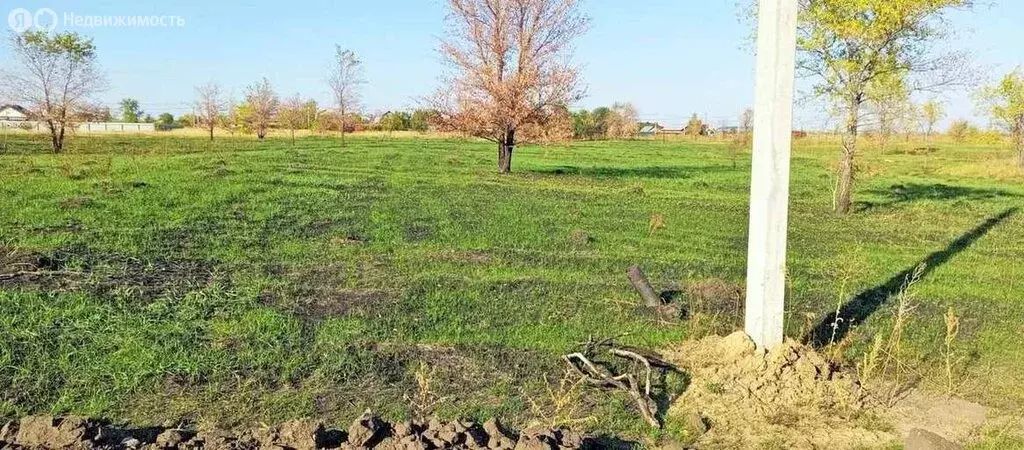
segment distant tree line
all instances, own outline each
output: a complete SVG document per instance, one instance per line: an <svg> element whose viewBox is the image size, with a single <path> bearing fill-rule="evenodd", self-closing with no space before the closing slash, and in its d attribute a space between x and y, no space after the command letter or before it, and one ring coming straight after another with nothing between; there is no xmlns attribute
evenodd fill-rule
<svg viewBox="0 0 1024 450"><path fill-rule="evenodd" d="M629 103L616 103L610 107L599 107L592 110L580 110L572 113L572 138L585 140L604 139L615 139L632 138L638 135L640 128L635 107Z"/></svg>
<svg viewBox="0 0 1024 450"><path fill-rule="evenodd" d="M120 105L120 120L154 122L162 129L184 126L203 127L213 140L217 128L264 137L271 128L347 132L362 129L455 131L497 143L499 172L509 173L515 146L524 141L625 138L637 135L640 127L635 109L627 103L572 113L569 108L584 97L579 70L569 59L572 42L590 27L578 0L524 0L495 4L486 0L448 0L447 33L439 50L452 69L435 96L422 102L423 111L391 112L381 116L361 115L360 88L365 82L361 62L352 51L336 46L326 78L334 102L326 108L297 96L282 102L266 78L250 86L241 104L230 100L215 82L197 87L194 111L177 118L167 113L154 117L144 112L136 99L124 99ZM915 125L931 140L945 114L937 101L915 106L907 100L915 93L936 93L952 87L974 84L965 56L936 45L950 37L949 16L955 11L973 8L975 2L964 0L816 0L801 3L797 72L810 81L814 94L834 111L844 137L834 187L834 209L842 215L851 211L860 136L871 132L887 138L901 128L909 135ZM12 67L0 70L0 95L20 104L49 132L53 152L62 152L66 135L80 121L113 119L110 109L93 104L94 96L107 88L106 78L100 70L93 40L73 32L53 33L31 31L11 36ZM1001 129L1012 136L1019 164L1024 171L1024 74L1018 69L978 91L978 102ZM956 139L966 139L980 131L959 120L947 132ZM707 135L709 126L695 116L685 125L686 134Z"/></svg>
<svg viewBox="0 0 1024 450"><path fill-rule="evenodd" d="M398 131L426 132L435 130L434 119L436 112L424 108L410 111L389 111L382 114L368 113L364 114L352 112L345 115L343 121L339 111L322 108L317 101L296 95L288 99L280 100L270 91L261 91L257 96L248 95L245 102L235 104L228 101L213 121L214 129L221 129L230 133L258 135L272 129L291 132L300 130L318 133L334 132L381 131L389 132ZM201 113L185 113L176 118L167 112L154 119L160 130L188 127L199 127L208 122Z"/></svg>

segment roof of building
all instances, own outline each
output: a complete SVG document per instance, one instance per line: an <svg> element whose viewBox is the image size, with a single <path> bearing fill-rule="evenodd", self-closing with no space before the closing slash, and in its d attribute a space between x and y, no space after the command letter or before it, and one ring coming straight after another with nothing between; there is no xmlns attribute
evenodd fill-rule
<svg viewBox="0 0 1024 450"><path fill-rule="evenodd" d="M28 110L23 107L19 105L11 104L0 104L0 111L10 108L22 114L27 115L28 115Z"/></svg>

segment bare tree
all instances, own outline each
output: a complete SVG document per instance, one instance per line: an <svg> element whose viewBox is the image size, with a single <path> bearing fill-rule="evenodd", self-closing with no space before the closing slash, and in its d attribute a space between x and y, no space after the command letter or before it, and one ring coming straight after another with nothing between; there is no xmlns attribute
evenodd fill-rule
<svg viewBox="0 0 1024 450"><path fill-rule="evenodd" d="M703 136L708 133L709 126L701 120L697 113L694 113L684 127L684 135L695 137Z"/></svg>
<svg viewBox="0 0 1024 450"><path fill-rule="evenodd" d="M305 103L298 93L295 96L284 101L280 108L278 115L278 119L280 124L285 126L289 129L292 143L294 146L295 140L295 130L303 127L307 122L307 113Z"/></svg>
<svg viewBox="0 0 1024 450"><path fill-rule="evenodd" d="M741 152L750 149L752 145L753 135L754 111L752 108L747 108L741 114L739 120L739 130L732 138L728 150L728 155L731 160L733 169L737 167L737 161Z"/></svg>
<svg viewBox="0 0 1024 450"><path fill-rule="evenodd" d="M106 83L96 64L96 48L92 40L72 32L51 35L45 32L29 32L12 36L11 42L14 58L20 65L21 70L0 72L0 82L9 98L26 106L34 116L45 124L50 134L53 153L63 152L66 133L69 129L73 131L79 113L89 108L90 97L106 88Z"/></svg>
<svg viewBox="0 0 1024 450"><path fill-rule="evenodd" d="M751 108L747 108L741 113L740 120L740 131L745 134L750 134L753 130L754 114L754 110Z"/></svg>
<svg viewBox="0 0 1024 450"><path fill-rule="evenodd" d="M315 100L309 99L302 105L303 119L304 117L303 126L305 129L312 130L316 127L317 120L320 112L319 106Z"/></svg>
<svg viewBox="0 0 1024 450"><path fill-rule="evenodd" d="M246 104L248 111L247 122L249 126L249 130L256 133L258 139L264 140L272 123L275 119L279 108L280 102L278 97L267 78L262 78L259 82L248 87L246 97Z"/></svg>
<svg viewBox="0 0 1024 450"><path fill-rule="evenodd" d="M197 123L209 132L209 137L212 142L214 139L214 131L221 119L221 116L225 108L225 102L222 98L220 86L213 81L205 85L196 87L197 100L195 106Z"/></svg>
<svg viewBox="0 0 1024 450"><path fill-rule="evenodd" d="M876 82L869 85L868 90L865 116L873 116L877 131L880 150L885 151L901 117L907 111L907 106L910 101L910 94L902 77L879 77Z"/></svg>
<svg viewBox="0 0 1024 450"><path fill-rule="evenodd" d="M344 49L340 45L336 45L334 58L329 70L328 83L334 97L335 106L337 107L341 123L341 134L342 146L344 146L345 132L348 115L358 110L360 103L360 86L366 83L362 63L353 51Z"/></svg>
<svg viewBox="0 0 1024 450"><path fill-rule="evenodd" d="M245 133L249 133L248 126L249 109L247 104L237 102L233 93L227 97L224 103L224 112L217 121L219 126L229 132L232 137L236 132Z"/></svg>
<svg viewBox="0 0 1024 450"><path fill-rule="evenodd" d="M921 110L922 113L921 118L926 137L926 146L931 148L931 140L937 124L941 120L945 117L945 112L942 103L936 100L930 100L923 104Z"/></svg>
<svg viewBox="0 0 1024 450"><path fill-rule="evenodd" d="M442 126L498 143L498 168L501 173L510 173L513 153L518 139L530 137L516 135L528 125L543 125L583 96L577 69L566 62L572 40L588 29L588 19L579 12L579 0L449 0L448 36L439 49L453 70L443 81L444 87L431 101Z"/></svg>
<svg viewBox="0 0 1024 450"><path fill-rule="evenodd" d="M897 129L901 130L904 135L904 141L910 142L914 134L918 129L919 120L922 113L920 106L909 100L896 110L894 125Z"/></svg>

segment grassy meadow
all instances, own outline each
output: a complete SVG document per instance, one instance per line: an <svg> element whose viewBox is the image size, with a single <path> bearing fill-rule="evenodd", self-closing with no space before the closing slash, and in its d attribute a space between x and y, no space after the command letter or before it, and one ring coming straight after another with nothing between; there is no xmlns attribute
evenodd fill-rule
<svg viewBox="0 0 1024 450"><path fill-rule="evenodd" d="M585 390L573 412L557 409L547 389L564 375L560 356L588 338L618 336L627 344L656 349L709 332L728 332L741 323L749 183L749 154L732 155L722 143L676 141L589 142L520 148L509 176L495 174L495 149L486 143L449 139L350 137L343 149L336 138L305 136L293 144L287 139L220 138L214 145L199 137L101 136L75 138L64 156L48 154L43 137L16 133L0 157L0 275L0 317L0 418L38 412L77 413L145 424L207 423L236 427L314 415L342 425L369 407L393 419L425 413L480 418L496 415L519 427L534 419L569 422L594 432L640 436L645 426L622 395ZM860 160L856 214L842 219L830 213L834 144L803 142L794 152L789 251L788 334L796 339L812 333L831 311L852 300L855 319L841 348L852 362L892 317L890 301L908 271L927 263L911 293L917 306L906 333L906 359L919 368L924 389L944 389L943 316L951 306L962 321L955 345L956 394L998 408L1021 410L1024 401L1024 210L1024 179L1012 168L1013 152L1000 146L942 144L933 152L900 142L888 150L868 149ZM643 311L624 274L630 264L640 264L658 289L689 310L687 319L668 320Z"/></svg>

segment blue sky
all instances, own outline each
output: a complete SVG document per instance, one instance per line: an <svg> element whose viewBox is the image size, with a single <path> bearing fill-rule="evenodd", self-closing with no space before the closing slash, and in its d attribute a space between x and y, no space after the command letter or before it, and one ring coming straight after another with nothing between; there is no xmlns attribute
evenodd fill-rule
<svg viewBox="0 0 1024 450"><path fill-rule="evenodd" d="M330 98L323 77L335 43L356 51L364 61L369 84L364 89L364 104L369 111L414 107L417 98L435 91L441 66L435 47L443 30L444 0L332 1L325 0L288 2L261 0L233 1L187 0L148 2L121 0L0 0L0 15L19 7L33 11L48 7L59 13L58 30L72 29L94 37L111 87L100 99L114 108L121 97L136 97L148 113L172 112L176 115L189 110L195 86L215 79L240 99L247 85L266 75L283 97L297 93L325 102ZM583 67L588 96L579 106L590 107L628 100L636 105L642 117L675 126L696 112L717 124L733 121L752 102L754 56L743 46L747 30L737 19L736 0L587 0L583 6L592 20L592 29L578 41L574 59ZM969 51L977 64L993 77L1024 63L1024 25L1024 1L1000 0L993 6L954 15L958 47ZM137 15L182 16L184 27L148 28L67 28L62 23L67 13L78 15L132 16ZM964 117L983 123L966 91L944 95L950 119ZM818 127L823 123L820 107L800 106L797 115L797 127ZM0 65L5 65L11 56L6 46L0 48Z"/></svg>

